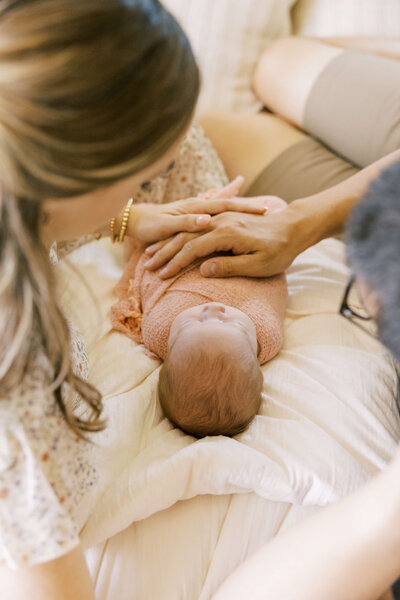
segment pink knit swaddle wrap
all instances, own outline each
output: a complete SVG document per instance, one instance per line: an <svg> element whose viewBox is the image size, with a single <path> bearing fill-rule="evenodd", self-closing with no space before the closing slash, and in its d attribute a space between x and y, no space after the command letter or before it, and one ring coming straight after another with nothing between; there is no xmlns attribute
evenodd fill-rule
<svg viewBox="0 0 400 600"><path fill-rule="evenodd" d="M148 258L143 252L143 247L136 247L116 288L118 300L111 308L111 321L114 329L123 332L137 342L141 342L153 353L164 360L166 355L171 324L177 315L188 308L212 301L219 302L239 309L249 316L255 325L260 350L258 358L261 365L275 356L280 350L283 340L283 324L287 302L287 288L285 275L261 279L255 278L235 277L224 279L203 278L200 274L200 266L202 259L191 264L174 277L164 280L159 277L159 271L148 271L143 267ZM277 199L268 199L269 212L282 209L286 204Z"/></svg>

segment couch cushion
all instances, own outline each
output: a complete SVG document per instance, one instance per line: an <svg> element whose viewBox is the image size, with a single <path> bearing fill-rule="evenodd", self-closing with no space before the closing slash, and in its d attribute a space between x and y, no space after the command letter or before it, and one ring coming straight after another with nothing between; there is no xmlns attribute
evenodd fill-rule
<svg viewBox="0 0 400 600"><path fill-rule="evenodd" d="M265 46L274 38L290 34L290 9L296 0L164 0L163 4L176 17L189 37L202 72L203 85L197 112L203 112L210 109L251 110L256 111L261 107L251 89L251 76L257 60Z"/></svg>
<svg viewBox="0 0 400 600"><path fill-rule="evenodd" d="M306 36L369 36L400 37L400 0L298 0L293 11L293 33Z"/></svg>

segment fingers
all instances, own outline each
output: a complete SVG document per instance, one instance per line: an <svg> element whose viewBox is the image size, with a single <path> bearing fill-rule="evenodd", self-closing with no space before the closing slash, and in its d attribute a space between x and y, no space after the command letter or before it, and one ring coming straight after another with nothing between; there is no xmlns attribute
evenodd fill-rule
<svg viewBox="0 0 400 600"><path fill-rule="evenodd" d="M227 251L231 249L232 245L230 238L226 235L222 240L220 235L216 232L211 232L200 236L186 243L178 253L170 260L166 266L160 273L160 277L167 278L175 275L182 269L198 258L206 256L218 251Z"/></svg>
<svg viewBox="0 0 400 600"><path fill-rule="evenodd" d="M200 272L202 276L211 278L214 277L219 278L239 276L257 277L261 277L265 276L260 268L256 255L250 254L248 255L244 255L229 257L218 257L207 260L201 265Z"/></svg>
<svg viewBox="0 0 400 600"><path fill-rule="evenodd" d="M195 233L181 233L176 236L167 240L161 245L158 248L153 254L151 258L145 263L145 268L149 270L155 270L162 266L175 256L183 247L187 242L199 235ZM154 244L153 246L158 246L158 244Z"/></svg>
<svg viewBox="0 0 400 600"><path fill-rule="evenodd" d="M190 207L190 210L194 212L201 206L202 212L206 212L212 215L219 214L225 212L240 212L258 214L264 214L267 209L265 200L261 197L254 198L234 198L226 199L228 198L212 199L199 201L202 205L196 206L194 202Z"/></svg>
<svg viewBox="0 0 400 600"><path fill-rule="evenodd" d="M269 200L269 196L247 197L236 197L243 180L242 176L238 178L220 190L210 190L205 194L200 197L188 199L171 204L172 214L206 213L213 215L229 211L259 214L263 214L268 210Z"/></svg>
<svg viewBox="0 0 400 600"><path fill-rule="evenodd" d="M221 189L216 191L214 198L231 198L237 196L244 182L244 178L242 176L238 176L231 182ZM209 193L214 192L214 190L210 190Z"/></svg>
<svg viewBox="0 0 400 600"><path fill-rule="evenodd" d="M210 225L211 219L209 214L203 214L205 215L200 215L192 217L190 220L190 227L193 227L193 230L196 231L204 229Z"/></svg>
<svg viewBox="0 0 400 600"><path fill-rule="evenodd" d="M219 188L212 188L208 190L207 191L207 192L202 194L198 194L198 197L202 199L209 199L210 197L220 193L221 189Z"/></svg>
<svg viewBox="0 0 400 600"><path fill-rule="evenodd" d="M225 210L233 212L240 212L258 214L264 214L268 211L268 207L266 201L264 197L250 197L248 198L232 198L226 200L226 206Z"/></svg>
<svg viewBox="0 0 400 600"><path fill-rule="evenodd" d="M167 214L163 216L163 221L160 225L160 238L166 238L181 232L195 232L204 230L211 224L211 216L208 214L202 214L198 215L194 214L174 215L169 215Z"/></svg>
<svg viewBox="0 0 400 600"><path fill-rule="evenodd" d="M145 249L145 254L151 257L167 243L172 239L174 238L167 238L169 239L162 240L153 244L149 246Z"/></svg>

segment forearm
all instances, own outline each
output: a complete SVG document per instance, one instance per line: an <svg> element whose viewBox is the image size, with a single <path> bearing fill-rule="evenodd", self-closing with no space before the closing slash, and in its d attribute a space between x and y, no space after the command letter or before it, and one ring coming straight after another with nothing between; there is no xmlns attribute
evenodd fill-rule
<svg viewBox="0 0 400 600"><path fill-rule="evenodd" d="M54 600L94 600L94 587L81 549L78 548L59 558L43 564L12 570L5 566L0 566L0 578L1 600L7 600Z"/></svg>
<svg viewBox="0 0 400 600"><path fill-rule="evenodd" d="M299 252L324 239L342 233L346 222L353 208L364 195L372 181L377 178L383 169L400 159L400 150L397 150L367 167L355 175L331 188L314 195L294 201L288 208L291 214L299 241Z"/></svg>
<svg viewBox="0 0 400 600"><path fill-rule="evenodd" d="M357 493L338 504L324 510L285 533L277 536L239 568L221 587L213 600L233 600L245 598L249 600L321 600L375 600L387 589L400 573L400 485L398 474L390 472L391 467Z"/></svg>
<svg viewBox="0 0 400 600"><path fill-rule="evenodd" d="M400 60L400 40L397 38L362 37L361 37L329 37L325 38L313 38L317 41L342 48L358 50L369 53L376 54L395 59Z"/></svg>

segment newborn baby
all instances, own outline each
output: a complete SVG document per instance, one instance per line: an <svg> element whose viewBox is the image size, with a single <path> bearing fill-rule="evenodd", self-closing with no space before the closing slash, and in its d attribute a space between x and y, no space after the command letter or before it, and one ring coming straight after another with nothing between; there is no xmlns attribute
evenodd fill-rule
<svg viewBox="0 0 400 600"><path fill-rule="evenodd" d="M221 434L231 436L242 432L256 415L260 406L263 377L260 367L279 352L283 339L283 323L287 299L286 277L281 275L266 279L235 277L227 279L207 279L200 275L201 259L193 263L176 276L166 280L160 278L157 271L149 271L143 266L148 259L143 247L135 248L116 290L119 301L110 308L113 328L125 333L134 340L142 342L151 353L164 360L160 373L158 389L161 406L170 421L187 433L197 437ZM268 211L280 210L286 206L284 201L266 196Z"/></svg>

